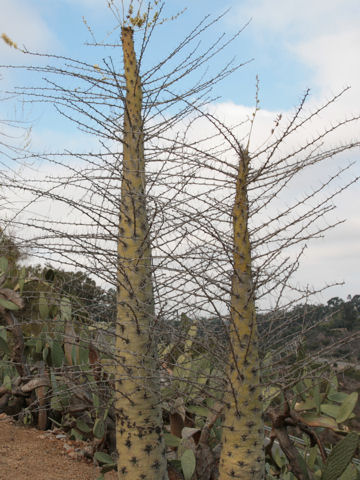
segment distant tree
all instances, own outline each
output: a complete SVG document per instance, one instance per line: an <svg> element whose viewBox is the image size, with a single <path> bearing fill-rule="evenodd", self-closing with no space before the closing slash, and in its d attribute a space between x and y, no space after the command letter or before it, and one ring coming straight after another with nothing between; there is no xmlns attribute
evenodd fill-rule
<svg viewBox="0 0 360 480"><path fill-rule="evenodd" d="M73 310L78 319L86 323L103 322L115 325L116 319L116 293L113 288L105 289L97 285L95 281L86 272L66 270L59 268L54 268L49 264L44 267L40 265L27 267L28 272L50 286L53 294L57 294L59 299L63 296L70 298L73 304ZM29 295L31 295L32 287L30 284L29 289ZM27 290L25 286L25 295Z"/></svg>
<svg viewBox="0 0 360 480"><path fill-rule="evenodd" d="M25 253L21 251L15 240L10 236L4 233L4 232L0 227L0 256L6 257L8 261L12 266L16 265L19 261L25 257Z"/></svg>
<svg viewBox="0 0 360 480"><path fill-rule="evenodd" d="M338 308L343 305L344 301L341 298L337 297L332 297L327 303L327 304L331 310L332 309Z"/></svg>

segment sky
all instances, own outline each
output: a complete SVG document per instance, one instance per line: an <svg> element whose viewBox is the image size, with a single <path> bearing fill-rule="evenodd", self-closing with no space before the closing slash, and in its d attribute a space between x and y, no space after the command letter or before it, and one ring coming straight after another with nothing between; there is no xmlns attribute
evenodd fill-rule
<svg viewBox="0 0 360 480"><path fill-rule="evenodd" d="M230 49L208 67L215 70L233 57L246 65L215 89L217 111L226 118L236 119L248 114L255 101L256 75L260 82L260 102L261 110L255 140L261 139L273 118L279 113L291 114L307 87L311 89L310 106L317 106L345 87L351 86L350 91L325 115L319 119L325 125L358 114L360 107L360 57L358 53L360 42L360 4L358 0L248 0L169 0L166 12L170 16L186 7L186 11L174 22L169 22L159 29L153 40L152 56L145 61L155 61L160 58L198 22L207 14L218 15L229 9L228 13L218 22L217 27L204 35L203 43L213 41L217 34L224 32L230 36L245 27ZM104 0L1 0L0 33L5 33L19 45L24 45L31 51L53 52L65 56L80 57L98 64L106 53L101 48L90 52L84 43L91 40L83 21L83 17L102 41L113 24ZM360 293L359 277L360 257L360 218L359 199L360 189L358 184L345 192L338 201L335 219L347 218L347 222L328 234L326 239L315 241L306 252L298 277L299 283L310 282L315 285L334 282L346 282L345 286L336 286L329 290L320 301L336 296L344 297ZM32 123L32 143L35 148L47 150L50 146L77 148L85 141L71 124L59 120L54 111L44 105L27 110L26 119ZM2 91L12 90L14 85L23 85L31 82L31 76L13 71L2 71L0 87ZM22 54L0 42L1 64L21 64L29 62ZM21 115L21 107L10 100L0 105L0 118L9 118L15 110ZM339 159L340 163L330 165L334 169L350 160L357 161L351 175L360 174L359 151ZM359 137L359 131L351 128L345 133L346 139ZM317 178L305 178L304 182L318 181L325 172L316 171Z"/></svg>

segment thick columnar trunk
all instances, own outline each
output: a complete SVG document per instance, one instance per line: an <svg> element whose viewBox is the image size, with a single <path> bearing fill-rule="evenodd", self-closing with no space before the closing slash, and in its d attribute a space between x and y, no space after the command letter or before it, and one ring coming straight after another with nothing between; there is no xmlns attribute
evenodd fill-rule
<svg viewBox="0 0 360 480"><path fill-rule="evenodd" d="M233 265L234 269L232 282L230 322L230 341L231 349L228 368L229 387L225 395L224 424L219 472L219 480L237 479L250 480L259 480L264 478L264 454L263 445L264 439L262 413L262 402L260 380L258 346L258 338L255 315L254 292L252 280L251 261L251 249L248 230L248 211L247 182L249 163L249 158L246 150L240 159L238 174L237 178L235 203L233 209Z"/></svg>
<svg viewBox="0 0 360 480"><path fill-rule="evenodd" d="M143 126L141 114L142 102L142 88L135 55L132 28L122 27L122 39L126 85L126 95L124 125L123 168L118 245L118 284L117 335L116 345L117 359L117 381L116 386L117 428L116 435L119 458L118 465L118 479L145 480L160 480L167 479L164 442L162 435L162 420L159 402L159 385L156 364L156 346L152 338L152 326L154 319L154 305L151 266L151 255L145 193L145 172L143 134Z"/></svg>

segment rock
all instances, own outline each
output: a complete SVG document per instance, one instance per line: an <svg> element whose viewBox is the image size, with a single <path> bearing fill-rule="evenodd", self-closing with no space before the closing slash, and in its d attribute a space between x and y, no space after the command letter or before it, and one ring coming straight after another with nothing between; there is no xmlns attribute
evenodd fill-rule
<svg viewBox="0 0 360 480"><path fill-rule="evenodd" d="M93 449L92 445L88 445L84 447L82 451L84 456L87 458L92 458L94 453L94 449Z"/></svg>
<svg viewBox="0 0 360 480"><path fill-rule="evenodd" d="M79 459L80 457L80 456L77 452L73 451L69 451L68 454L69 457L73 459Z"/></svg>

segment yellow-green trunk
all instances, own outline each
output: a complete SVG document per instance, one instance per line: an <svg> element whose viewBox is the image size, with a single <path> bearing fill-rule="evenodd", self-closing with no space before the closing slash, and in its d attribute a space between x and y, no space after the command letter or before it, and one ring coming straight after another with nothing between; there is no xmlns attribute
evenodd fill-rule
<svg viewBox="0 0 360 480"><path fill-rule="evenodd" d="M167 480L164 442L162 434L162 419L159 401L159 386L156 359L156 346L152 338L152 326L154 319L154 305L151 266L151 256L145 194L145 171L142 116L142 88L135 55L133 39L133 30L129 27L122 27L122 39L126 85L127 90L125 105L123 149L123 174L121 190L118 249L118 297L116 340L117 364L116 402L117 412L117 428L116 435L119 458L118 465L118 479L137 480Z"/></svg>
<svg viewBox="0 0 360 480"><path fill-rule="evenodd" d="M236 194L233 212L233 263L234 269L232 283L230 322L230 340L231 348L228 367L229 388L225 395L224 424L222 439L222 449L219 470L219 480L237 479L250 480L259 480L264 478L264 454L263 445L264 441L258 348L258 338L255 314L254 293L251 268L251 249L248 230L248 211L247 182L249 159L247 152L243 152L239 165L236 187Z"/></svg>

